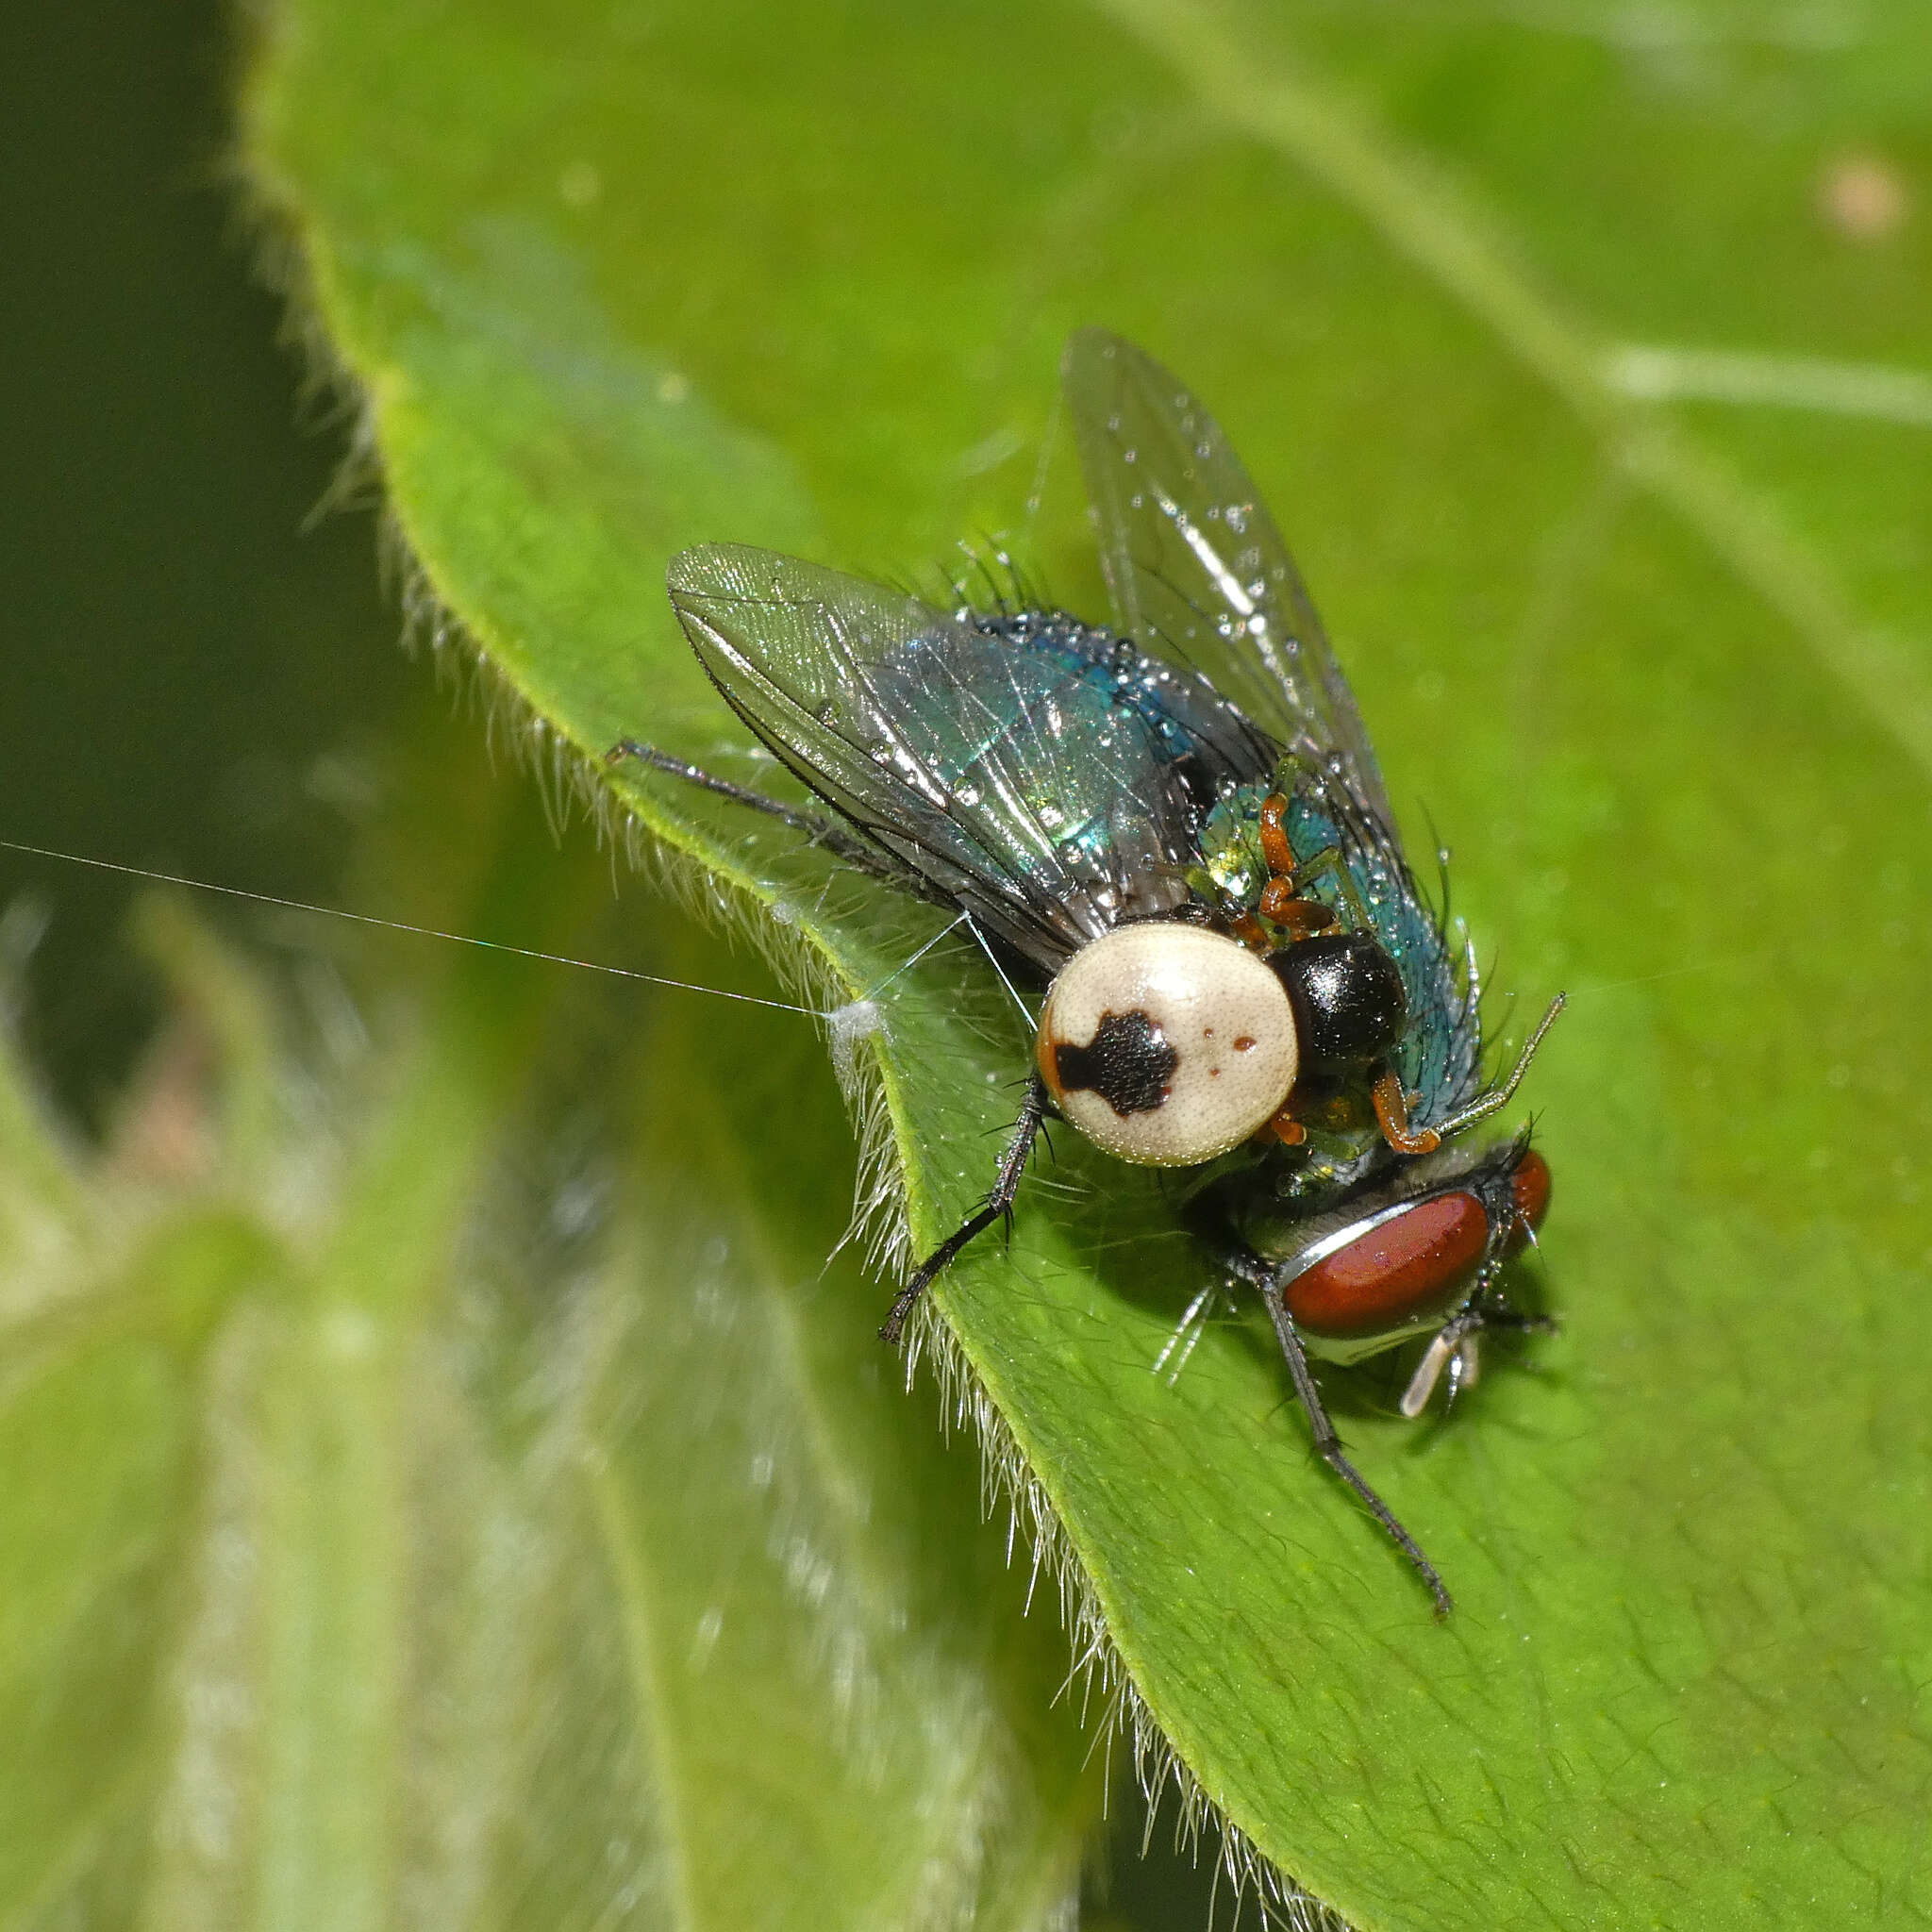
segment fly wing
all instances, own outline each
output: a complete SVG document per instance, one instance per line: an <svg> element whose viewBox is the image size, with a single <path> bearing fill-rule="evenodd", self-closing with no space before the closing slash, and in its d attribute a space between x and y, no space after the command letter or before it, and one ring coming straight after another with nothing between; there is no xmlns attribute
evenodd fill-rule
<svg viewBox="0 0 1932 1932"><path fill-rule="evenodd" d="M776 757L868 840L1051 974L1082 942L1106 930L1155 874L1180 864L1185 813L1179 784L1094 684L1049 658L1017 649L963 613L941 613L921 600L801 560L747 546L705 545L674 558L667 576L672 601L699 659L733 709Z"/></svg>
<svg viewBox="0 0 1932 1932"><path fill-rule="evenodd" d="M1071 338L1061 372L1089 491L1099 523L1103 564L1120 628L1150 653L1187 663L1282 747L1312 753L1393 836L1393 823L1380 772L1355 702L1291 554L1248 473L1213 417L1170 372L1138 348L1108 331L1088 328Z"/></svg>

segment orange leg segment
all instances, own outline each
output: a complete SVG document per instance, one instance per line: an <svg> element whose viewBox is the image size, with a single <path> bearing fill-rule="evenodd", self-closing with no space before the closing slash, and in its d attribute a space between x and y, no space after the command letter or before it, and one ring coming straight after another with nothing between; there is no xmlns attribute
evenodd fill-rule
<svg viewBox="0 0 1932 1932"><path fill-rule="evenodd" d="M1333 909L1319 900L1297 897L1291 878L1276 876L1269 880L1259 897L1258 909L1262 917L1286 929L1291 941L1301 940L1336 924L1339 917Z"/></svg>
<svg viewBox="0 0 1932 1932"><path fill-rule="evenodd" d="M1275 877L1287 877L1295 869L1295 858L1285 829L1285 819L1289 805L1287 794L1276 791L1264 798L1259 810L1259 828L1262 858L1271 874Z"/></svg>
<svg viewBox="0 0 1932 1932"><path fill-rule="evenodd" d="M1251 914L1242 913L1231 921L1231 935L1251 950L1264 957L1274 949L1273 941L1257 920Z"/></svg>

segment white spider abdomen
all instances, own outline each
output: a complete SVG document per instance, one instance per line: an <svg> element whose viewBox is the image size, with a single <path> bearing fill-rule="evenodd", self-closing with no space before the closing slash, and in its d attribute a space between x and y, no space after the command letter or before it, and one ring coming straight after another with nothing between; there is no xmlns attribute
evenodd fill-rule
<svg viewBox="0 0 1932 1932"><path fill-rule="evenodd" d="M1078 950L1055 979L1041 1012L1037 1055L1041 1074L1058 1108L1081 1133L1117 1158L1139 1164L1190 1167L1224 1153L1264 1126L1286 1102L1300 1059L1293 1016L1285 987L1263 961L1237 941L1195 925L1152 920L1117 927Z"/></svg>

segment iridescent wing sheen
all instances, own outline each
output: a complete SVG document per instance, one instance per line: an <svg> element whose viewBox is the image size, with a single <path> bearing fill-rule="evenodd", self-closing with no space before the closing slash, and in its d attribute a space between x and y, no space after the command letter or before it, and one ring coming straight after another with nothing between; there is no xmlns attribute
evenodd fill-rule
<svg viewBox="0 0 1932 1932"><path fill-rule="evenodd" d="M1393 820L1377 763L1353 698L1287 545L1249 475L1216 421L1170 372L1135 346L1103 329L1085 329L1071 338L1061 375L1099 527L1104 569L1121 629L1150 653L1188 665L1281 746L1311 755L1344 783L1357 801L1394 837Z"/></svg>
<svg viewBox="0 0 1932 1932"><path fill-rule="evenodd" d="M738 715L790 769L874 844L1051 974L1080 944L1167 891L1172 904L1191 853L1191 811L1180 766L1137 716L1110 700L1106 681L1054 653L1021 648L969 612L941 612L918 599L798 559L746 546L705 545L675 557L667 575L671 599L700 661Z"/></svg>

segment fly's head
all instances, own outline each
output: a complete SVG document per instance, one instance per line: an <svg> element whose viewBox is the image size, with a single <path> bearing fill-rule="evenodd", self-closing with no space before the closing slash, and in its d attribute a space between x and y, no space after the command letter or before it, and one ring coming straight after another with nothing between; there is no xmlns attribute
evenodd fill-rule
<svg viewBox="0 0 1932 1932"><path fill-rule="evenodd" d="M1405 1414L1419 1414L1446 1366L1454 1386L1474 1371L1475 1340L1485 1328L1547 1326L1507 1307L1496 1288L1504 1265L1533 1241L1550 1204L1551 1173L1543 1157L1521 1138L1475 1152L1452 1150L1409 1163L1393 1179L1313 1218L1254 1211L1242 1232L1274 1271L1284 1304L1311 1352L1341 1362L1364 1358L1424 1335L1434 1336L1402 1403Z"/></svg>

